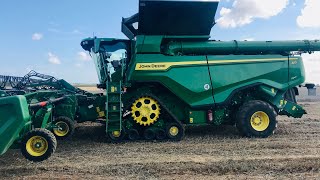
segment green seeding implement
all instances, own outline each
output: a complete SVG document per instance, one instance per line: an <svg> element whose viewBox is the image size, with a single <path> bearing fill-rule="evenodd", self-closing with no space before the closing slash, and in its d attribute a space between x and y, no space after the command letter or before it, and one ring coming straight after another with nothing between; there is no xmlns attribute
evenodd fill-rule
<svg viewBox="0 0 320 180"><path fill-rule="evenodd" d="M55 104L66 99L63 97L37 103L28 104L26 97L21 95L14 96L4 97L0 99L0 124L1 122L0 130L0 155L4 154L9 148L15 148L20 147L22 153L26 159L36 162L42 161L47 159L56 151L57 141L52 131L59 128L52 122L52 110Z"/></svg>
<svg viewBox="0 0 320 180"><path fill-rule="evenodd" d="M185 126L200 125L217 125L227 124L236 125L242 136L264 138L272 135L277 126L276 116L285 115L300 118L306 113L304 109L296 103L295 97L298 93L297 86L305 82L305 74L302 59L298 54L320 51L320 41L233 41L229 42L209 40L210 34L218 4L218 1L181 1L139 0L139 13L128 18L124 18L122 24L122 31L129 39L99 38L88 38L81 41L81 46L92 55L95 63L100 81L99 87L106 89L106 131L109 138L114 141L120 141L126 138L130 140L145 139L149 140L156 139L160 140L164 139L181 140L184 135Z"/></svg>
<svg viewBox="0 0 320 180"><path fill-rule="evenodd" d="M35 103L65 96L65 99L54 106L52 115L54 123L60 128L54 129L53 132L58 139L65 139L69 137L73 134L75 125L76 122L80 123L88 121L95 121L98 119L105 119L104 109L106 100L104 94L94 94L80 89L73 86L69 83L62 79L57 79L51 76L38 73L34 71L31 71L23 77L7 76L0 76L0 98L2 97L18 95L24 95L26 98L28 103Z"/></svg>

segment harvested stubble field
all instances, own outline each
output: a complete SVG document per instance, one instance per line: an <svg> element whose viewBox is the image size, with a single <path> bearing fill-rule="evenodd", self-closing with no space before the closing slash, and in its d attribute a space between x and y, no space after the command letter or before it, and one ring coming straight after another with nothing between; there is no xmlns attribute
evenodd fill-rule
<svg viewBox="0 0 320 180"><path fill-rule="evenodd" d="M304 100L301 104L306 108L309 114L302 119L294 119L280 116L278 128L275 135L266 139L249 139L238 136L235 128L230 126L220 127L204 127L188 128L185 139L180 142L129 142L121 144L112 144L105 142L103 126L93 123L78 124L74 137L69 140L59 142L58 148L54 156L47 161L39 164L31 163L24 159L18 150L11 150L0 158L0 178L7 179L40 179L44 178L79 179L197 179L320 179L320 101L309 102Z"/></svg>

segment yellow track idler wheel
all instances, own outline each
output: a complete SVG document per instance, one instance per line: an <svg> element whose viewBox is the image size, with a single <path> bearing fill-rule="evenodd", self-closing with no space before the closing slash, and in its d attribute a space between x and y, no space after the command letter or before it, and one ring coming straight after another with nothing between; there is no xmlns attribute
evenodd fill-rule
<svg viewBox="0 0 320 180"><path fill-rule="evenodd" d="M244 103L237 113L236 118L236 126L239 131L243 136L250 137L266 138L273 134L275 130L277 125L277 121L276 118L277 114L275 110L271 105L266 102L257 100L253 100L255 101L251 101Z"/></svg>
<svg viewBox="0 0 320 180"><path fill-rule="evenodd" d="M157 101L154 99L150 97L141 97L134 102L131 108L132 117L136 123L142 126L149 126L155 123L158 119L160 115L160 107Z"/></svg>
<svg viewBox="0 0 320 180"><path fill-rule="evenodd" d="M52 131L56 137L57 139L62 140L66 139L72 136L74 132L75 128L75 122L69 118L67 117L59 117L55 119L53 123L55 126Z"/></svg>
<svg viewBox="0 0 320 180"><path fill-rule="evenodd" d="M122 142L126 134L123 128L121 131L117 130L108 132L107 135L108 139L112 142L114 143L118 143Z"/></svg>
<svg viewBox="0 0 320 180"><path fill-rule="evenodd" d="M55 136L49 130L43 129L34 129L26 134L22 139L21 144L21 151L24 157L29 160L35 162L39 162L43 161L47 159L54 153L56 149L57 143Z"/></svg>
<svg viewBox="0 0 320 180"><path fill-rule="evenodd" d="M166 126L166 134L168 138L175 141L179 141L182 140L185 134L185 130L183 126L177 123L171 123Z"/></svg>

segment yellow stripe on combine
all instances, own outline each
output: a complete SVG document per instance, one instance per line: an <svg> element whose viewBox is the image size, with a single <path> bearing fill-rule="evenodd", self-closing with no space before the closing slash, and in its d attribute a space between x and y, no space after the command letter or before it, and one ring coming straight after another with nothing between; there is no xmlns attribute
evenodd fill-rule
<svg viewBox="0 0 320 180"><path fill-rule="evenodd" d="M169 62L149 63L137 63L136 66L135 70L138 71L165 71L169 69L174 66L179 66L198 65L207 65L207 61L185 61L181 62ZM226 64L233 63L237 64L238 63L251 63L262 62L281 61L285 61L289 59L287 58L272 58L268 59L253 59L233 60L209 60L209 65L222 64ZM298 58L291 58L288 60L298 60Z"/></svg>

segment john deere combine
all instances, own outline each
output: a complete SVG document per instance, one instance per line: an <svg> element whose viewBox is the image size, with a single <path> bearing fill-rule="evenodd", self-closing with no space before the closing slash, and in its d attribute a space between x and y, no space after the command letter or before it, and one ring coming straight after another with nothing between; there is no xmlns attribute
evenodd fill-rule
<svg viewBox="0 0 320 180"><path fill-rule="evenodd" d="M209 35L214 23L215 14L219 3L213 0L203 1L198 0L186 1L139 0L139 13L122 20L122 31L129 39L99 38L86 38L81 43L82 48L91 53L95 62L100 82L100 87L106 88L107 100L106 112L107 120L106 132L112 140L119 141L126 137L133 141L140 138L149 139L165 139L180 140L184 135L185 125L215 125L228 124L235 125L243 136L264 138L272 135L277 126L276 115L285 115L300 119L306 111L296 103L295 98L297 91L295 87L304 82L305 76L302 57L293 54L310 53L320 50L320 41L233 41L229 42L209 40Z"/></svg>

